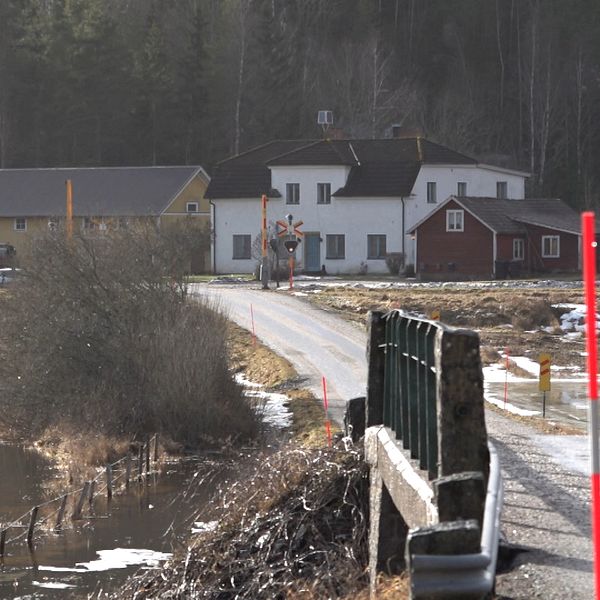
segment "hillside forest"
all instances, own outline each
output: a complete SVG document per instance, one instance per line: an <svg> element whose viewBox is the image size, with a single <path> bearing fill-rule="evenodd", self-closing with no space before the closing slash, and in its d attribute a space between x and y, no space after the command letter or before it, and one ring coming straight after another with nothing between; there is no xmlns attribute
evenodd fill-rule
<svg viewBox="0 0 600 600"><path fill-rule="evenodd" d="M561 197L577 209L600 206L600 119L595 118L600 99L600 4L593 0L209 0L1 0L0 5L0 164L1 168L74 166L201 164L210 173L216 161L275 138L314 139L325 135L315 122L318 109L333 110L336 128L353 138L388 137L392 123L421 132L429 138L492 163L531 171L528 195Z"/></svg>

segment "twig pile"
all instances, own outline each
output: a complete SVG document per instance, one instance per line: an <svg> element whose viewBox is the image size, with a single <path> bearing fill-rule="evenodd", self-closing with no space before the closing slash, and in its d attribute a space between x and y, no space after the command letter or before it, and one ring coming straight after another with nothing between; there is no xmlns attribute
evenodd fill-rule
<svg viewBox="0 0 600 600"><path fill-rule="evenodd" d="M161 572L148 573L130 582L124 596L140 599L210 598L214 599L339 598L366 585L368 521L368 473L360 453L354 450L334 450L284 450L263 460L254 475L229 487L220 497L219 506L212 507L220 522L216 531L201 534L188 549L184 558L172 562Z"/></svg>

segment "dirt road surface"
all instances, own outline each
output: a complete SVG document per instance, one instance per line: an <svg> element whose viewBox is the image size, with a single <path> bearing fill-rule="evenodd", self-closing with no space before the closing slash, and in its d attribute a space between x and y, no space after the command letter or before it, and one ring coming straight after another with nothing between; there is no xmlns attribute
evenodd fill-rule
<svg viewBox="0 0 600 600"><path fill-rule="evenodd" d="M488 432L500 455L505 489L502 530L508 542L522 546L528 550L517 555L509 572L497 576L496 592L502 597L523 600L538 598L548 600L581 600L593 598L589 479L581 470L565 468L562 454L573 452L572 448L581 446L581 436L562 436L558 442L551 436L543 436L528 426L487 410L486 417ZM317 398L322 398L321 377L326 376L333 420L341 422L345 399L364 394L366 382L365 331L358 326L289 295L258 289L254 286L196 285L191 291L218 299L228 316L243 327L252 330L252 312L256 334L265 343L289 360Z"/></svg>

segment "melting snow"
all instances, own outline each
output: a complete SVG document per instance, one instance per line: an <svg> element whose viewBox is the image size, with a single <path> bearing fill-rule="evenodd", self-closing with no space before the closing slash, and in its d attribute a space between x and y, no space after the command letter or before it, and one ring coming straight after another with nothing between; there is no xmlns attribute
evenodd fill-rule
<svg viewBox="0 0 600 600"><path fill-rule="evenodd" d="M43 566L39 566L39 571L65 572L80 573L106 571L113 569L120 569L136 565L144 565L148 567L155 568L160 567L160 562L165 561L171 558L173 554L144 549L116 548L111 550L101 550L97 552L99 558L95 560L87 562L77 563L74 568L65 567Z"/></svg>
<svg viewBox="0 0 600 600"><path fill-rule="evenodd" d="M52 589L62 589L75 588L75 585L68 584L60 582L44 582L32 581L32 585L43 588Z"/></svg>
<svg viewBox="0 0 600 600"><path fill-rule="evenodd" d="M249 398L254 398L265 401L260 407L263 422L279 428L286 428L292 426L292 414L288 407L289 398L284 394L266 392L261 389L263 386L254 382L249 381L243 374L237 373L234 378L239 384L245 387L244 395Z"/></svg>
<svg viewBox="0 0 600 600"><path fill-rule="evenodd" d="M201 522L203 521L194 522L194 526L191 533L196 534L214 531L218 525L218 521L215 520L213 521Z"/></svg>

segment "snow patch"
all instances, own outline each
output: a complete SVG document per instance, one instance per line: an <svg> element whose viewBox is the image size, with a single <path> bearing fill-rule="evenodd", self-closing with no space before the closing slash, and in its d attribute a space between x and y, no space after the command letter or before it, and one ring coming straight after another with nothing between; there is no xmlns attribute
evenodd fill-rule
<svg viewBox="0 0 600 600"><path fill-rule="evenodd" d="M213 520L214 521L201 522L203 521L194 522L194 525L191 531L193 535L196 534L215 531L218 526L219 521Z"/></svg>
<svg viewBox="0 0 600 600"><path fill-rule="evenodd" d="M292 426L292 412L288 409L289 399L285 394L262 391L263 385L250 381L241 373L237 373L234 377L237 382L244 387L244 395L249 398L257 399L262 401L260 409L263 422L267 424L282 429Z"/></svg>

